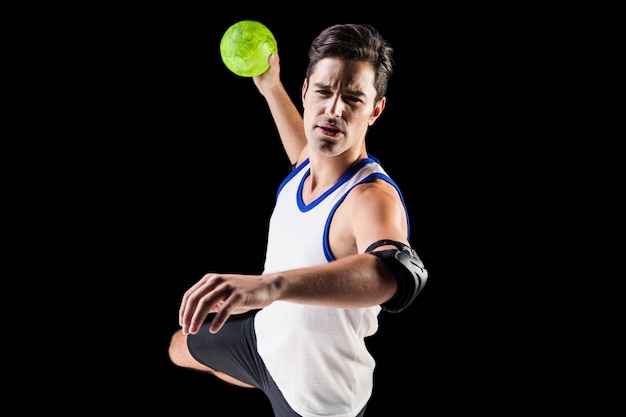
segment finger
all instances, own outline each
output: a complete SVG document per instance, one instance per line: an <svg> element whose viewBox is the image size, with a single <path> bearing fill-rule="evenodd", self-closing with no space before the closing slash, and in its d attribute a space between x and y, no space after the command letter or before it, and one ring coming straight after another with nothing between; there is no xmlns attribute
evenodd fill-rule
<svg viewBox="0 0 626 417"><path fill-rule="evenodd" d="M210 333L217 333L221 329L232 313L233 309L228 303L222 304L211 322L209 329Z"/></svg>
<svg viewBox="0 0 626 417"><path fill-rule="evenodd" d="M241 298L236 291L228 290L224 295L224 302L220 303L219 308L216 314L213 318L210 325L209 330L212 333L217 333L223 326L228 319L237 309L241 302L240 303Z"/></svg>
<svg viewBox="0 0 626 417"><path fill-rule="evenodd" d="M197 333L209 314L213 312L222 313L226 318L218 318L218 322L221 321L225 322L232 313L234 306L233 302L228 302L227 298L232 298L232 288L223 282L218 275L214 275L206 285L196 290L203 295L194 302L195 307L193 311L193 314L188 322L188 332L193 334ZM189 298L190 300L194 298L195 295Z"/></svg>
<svg viewBox="0 0 626 417"><path fill-rule="evenodd" d="M200 286L202 279L197 282L184 293L181 302L179 309L179 316L178 320L181 327L184 323L185 312L189 309L189 298L194 291Z"/></svg>
<svg viewBox="0 0 626 417"><path fill-rule="evenodd" d="M201 304L206 294L210 294L214 286L213 280L211 279L211 275L205 275L202 279L195 284L184 294L179 315L179 319L183 334L188 334L193 331L194 328L196 333L199 325L193 325L194 321L194 317L198 314L198 309L202 308Z"/></svg>
<svg viewBox="0 0 626 417"><path fill-rule="evenodd" d="M197 284L196 282L196 284L186 291L183 295L179 309L178 316L178 321L180 326L184 325L183 324L183 318L188 307L188 301L189 295L191 291Z"/></svg>
<svg viewBox="0 0 626 417"><path fill-rule="evenodd" d="M188 324L188 332L192 334L196 334L200 329L202 325L205 321L208 315L212 312L218 311L218 307L220 303L219 295L214 292L210 292L212 293L207 294L200 299Z"/></svg>

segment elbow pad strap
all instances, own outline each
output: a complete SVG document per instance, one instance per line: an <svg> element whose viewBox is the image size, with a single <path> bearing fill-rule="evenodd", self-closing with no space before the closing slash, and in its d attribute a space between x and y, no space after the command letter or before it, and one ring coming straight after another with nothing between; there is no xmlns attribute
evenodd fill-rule
<svg viewBox="0 0 626 417"><path fill-rule="evenodd" d="M397 279L397 290L394 296L389 300L380 306L383 310L394 313L402 311L412 303L424 286L428 277L428 273L415 250L400 242L387 240L382 240L371 245L365 252L371 254L380 258L391 271ZM384 245L393 245L399 248L372 252L375 248Z"/></svg>

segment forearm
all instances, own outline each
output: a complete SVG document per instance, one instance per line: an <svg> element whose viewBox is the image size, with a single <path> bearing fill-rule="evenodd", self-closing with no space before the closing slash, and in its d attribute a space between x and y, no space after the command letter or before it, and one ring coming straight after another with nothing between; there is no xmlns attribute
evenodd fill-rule
<svg viewBox="0 0 626 417"><path fill-rule="evenodd" d="M304 132L303 120L300 113L287 93L282 84L278 84L269 91L265 92L264 96L268 105L276 126L284 148L289 159L293 164L297 161L303 148L306 146L306 138Z"/></svg>
<svg viewBox="0 0 626 417"><path fill-rule="evenodd" d="M367 254L356 255L318 266L287 271L271 274L271 278L275 283L278 293L278 299L297 303L342 308L359 308L382 304L394 295L397 287L397 280L377 257Z"/></svg>

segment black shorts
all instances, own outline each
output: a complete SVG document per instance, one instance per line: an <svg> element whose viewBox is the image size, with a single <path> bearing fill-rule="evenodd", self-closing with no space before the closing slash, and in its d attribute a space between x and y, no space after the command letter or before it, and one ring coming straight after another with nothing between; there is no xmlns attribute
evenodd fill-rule
<svg viewBox="0 0 626 417"><path fill-rule="evenodd" d="M254 326L254 313L231 316L218 333L213 334L208 331L210 319L205 322L197 334L189 334L187 343L190 353L196 360L212 369L226 374L236 379L261 389L269 399L272 408L276 417L301 417L288 404L267 369L257 350L257 344ZM364 417L365 407L361 411L356 417Z"/></svg>

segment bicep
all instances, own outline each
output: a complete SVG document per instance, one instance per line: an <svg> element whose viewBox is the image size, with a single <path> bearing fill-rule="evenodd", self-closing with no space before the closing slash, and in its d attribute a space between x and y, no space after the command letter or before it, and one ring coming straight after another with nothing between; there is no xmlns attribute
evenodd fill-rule
<svg viewBox="0 0 626 417"><path fill-rule="evenodd" d="M397 192L394 187L387 183L380 181L361 185L355 189L351 204L354 204L353 231L357 247L359 253L364 253L367 247L378 240L393 240L408 243L408 224L407 213Z"/></svg>

